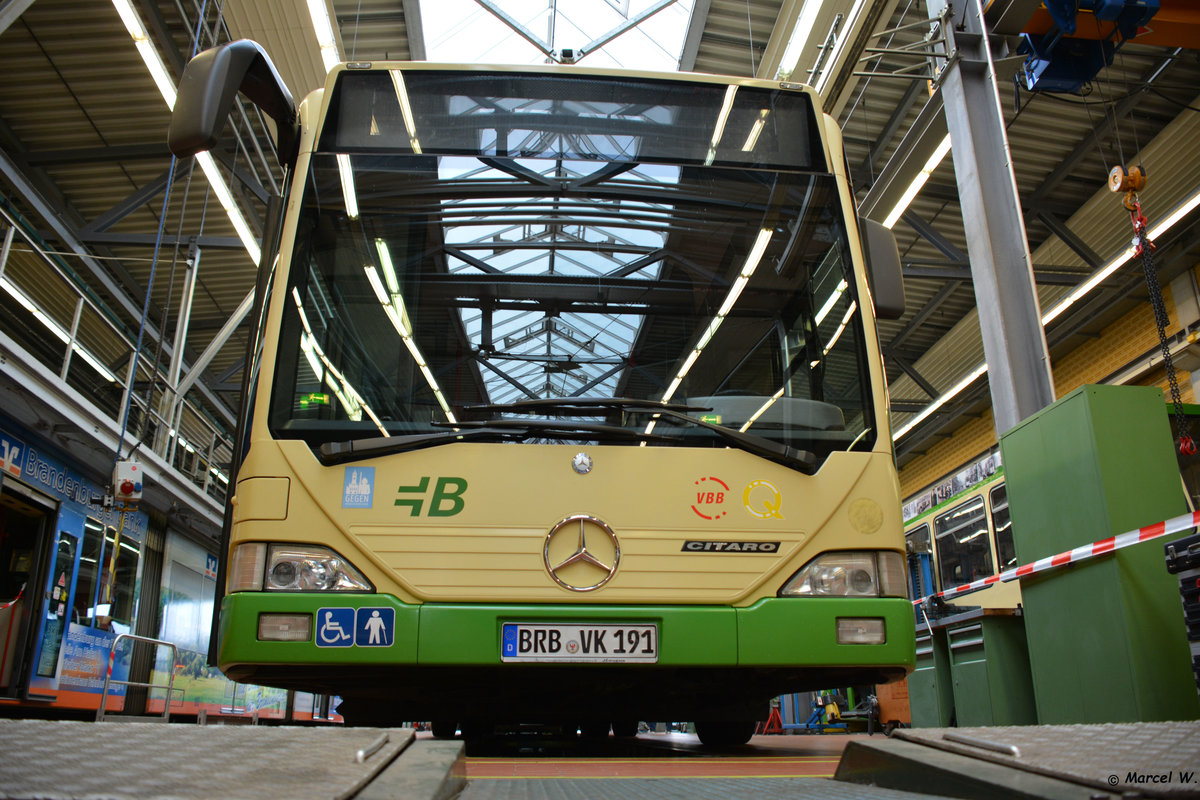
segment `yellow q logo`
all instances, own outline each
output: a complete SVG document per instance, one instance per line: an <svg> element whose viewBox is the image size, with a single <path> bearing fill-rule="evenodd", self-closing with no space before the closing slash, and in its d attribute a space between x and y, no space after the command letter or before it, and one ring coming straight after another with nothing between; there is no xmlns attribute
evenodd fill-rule
<svg viewBox="0 0 1200 800"><path fill-rule="evenodd" d="M748 484L743 493L743 503L748 513L755 517L762 519L784 519L781 512L782 496L778 489L770 482L763 480L755 480Z"/></svg>

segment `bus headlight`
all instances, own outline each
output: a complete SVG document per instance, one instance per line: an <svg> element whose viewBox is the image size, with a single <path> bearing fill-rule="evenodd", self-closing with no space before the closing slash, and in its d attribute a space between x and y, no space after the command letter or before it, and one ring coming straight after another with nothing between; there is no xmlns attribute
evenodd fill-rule
<svg viewBox="0 0 1200 800"><path fill-rule="evenodd" d="M346 591L371 592L375 589L356 568L331 549L316 545L245 543L235 548L231 560L229 591L254 591L303 592Z"/></svg>
<svg viewBox="0 0 1200 800"><path fill-rule="evenodd" d="M845 551L824 553L808 563L787 581L778 593L780 597L801 596L854 597L906 597L903 556L894 551Z"/></svg>

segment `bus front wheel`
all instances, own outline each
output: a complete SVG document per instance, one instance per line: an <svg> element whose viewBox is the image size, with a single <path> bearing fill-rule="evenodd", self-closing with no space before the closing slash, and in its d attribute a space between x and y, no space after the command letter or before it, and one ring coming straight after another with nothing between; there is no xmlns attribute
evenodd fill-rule
<svg viewBox="0 0 1200 800"><path fill-rule="evenodd" d="M431 731L435 739L454 739L457 733L457 722L453 720L439 719L431 720Z"/></svg>
<svg viewBox="0 0 1200 800"><path fill-rule="evenodd" d="M701 743L706 746L713 747L728 747L746 744L754 734L757 722L751 720L709 720L695 722L696 732Z"/></svg>

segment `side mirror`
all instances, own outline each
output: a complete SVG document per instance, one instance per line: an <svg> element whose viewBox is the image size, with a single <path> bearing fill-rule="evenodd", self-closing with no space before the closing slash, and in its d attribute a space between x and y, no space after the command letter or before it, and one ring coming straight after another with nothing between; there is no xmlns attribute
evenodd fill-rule
<svg viewBox="0 0 1200 800"><path fill-rule="evenodd" d="M238 40L204 51L193 58L186 66L178 87L178 94L168 133L168 146L174 154L183 157L211 149L216 143L232 107L235 96L240 91L276 123L276 147L280 163L290 167L295 163L299 140L296 106L290 93L263 48L251 40Z"/></svg>
<svg viewBox="0 0 1200 800"><path fill-rule="evenodd" d="M866 263L868 283L872 291L876 318L893 320L902 317L906 307L901 260L893 232L878 222L864 217L859 217L859 226Z"/></svg>

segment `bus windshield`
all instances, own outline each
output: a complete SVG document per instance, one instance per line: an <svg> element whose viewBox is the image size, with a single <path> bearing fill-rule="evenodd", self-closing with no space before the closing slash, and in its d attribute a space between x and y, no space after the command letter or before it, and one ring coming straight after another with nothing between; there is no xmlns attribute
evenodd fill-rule
<svg viewBox="0 0 1200 800"><path fill-rule="evenodd" d="M833 451L874 446L875 432L861 310L839 192L825 159L814 108L803 92L702 82L579 74L415 69L344 71L336 84L307 170L290 263L270 409L271 430L278 438L301 438L313 445L374 437L417 436L484 426L502 441L737 447L736 438L712 435L714 425L805 451L820 461ZM654 404L671 403L675 414L654 416Z"/></svg>

